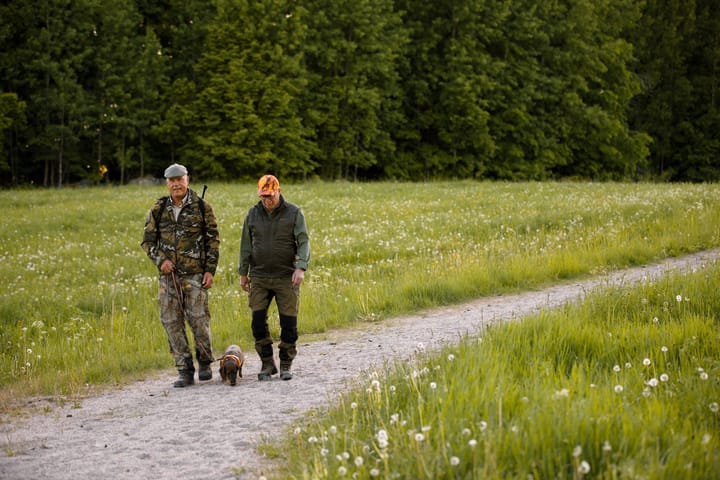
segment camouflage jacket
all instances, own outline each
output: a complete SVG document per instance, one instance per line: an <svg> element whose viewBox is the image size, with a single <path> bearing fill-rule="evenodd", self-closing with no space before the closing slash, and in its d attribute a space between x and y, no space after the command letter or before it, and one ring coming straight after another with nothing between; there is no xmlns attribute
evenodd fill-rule
<svg viewBox="0 0 720 480"><path fill-rule="evenodd" d="M173 262L179 275L201 274L207 272L215 274L219 258L220 239L215 216L211 205L206 201L200 199L196 192L188 188L188 195L176 222L171 200L168 196L158 199L146 216L142 246L147 255L158 268L166 258ZM200 202L204 203L204 216L201 207Z"/></svg>

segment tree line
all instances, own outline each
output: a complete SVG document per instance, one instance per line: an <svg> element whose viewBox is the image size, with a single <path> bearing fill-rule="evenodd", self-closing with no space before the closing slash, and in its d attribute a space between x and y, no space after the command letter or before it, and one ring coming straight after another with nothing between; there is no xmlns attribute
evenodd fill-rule
<svg viewBox="0 0 720 480"><path fill-rule="evenodd" d="M253 179L268 171L284 178L345 180L463 178L518 180L554 179L712 181L720 179L720 119L717 103L720 68L720 5L714 0L340 0L7 0L0 7L0 184L58 186L75 183L125 183L138 178L159 177L169 162L183 162L197 178L222 180Z"/></svg>

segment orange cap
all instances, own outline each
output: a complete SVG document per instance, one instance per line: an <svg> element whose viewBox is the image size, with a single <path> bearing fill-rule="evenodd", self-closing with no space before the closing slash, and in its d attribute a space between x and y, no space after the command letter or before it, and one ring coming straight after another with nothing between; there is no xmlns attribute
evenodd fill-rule
<svg viewBox="0 0 720 480"><path fill-rule="evenodd" d="M265 195L272 195L280 190L279 182L275 176L267 174L261 177L258 182L258 195L262 196Z"/></svg>

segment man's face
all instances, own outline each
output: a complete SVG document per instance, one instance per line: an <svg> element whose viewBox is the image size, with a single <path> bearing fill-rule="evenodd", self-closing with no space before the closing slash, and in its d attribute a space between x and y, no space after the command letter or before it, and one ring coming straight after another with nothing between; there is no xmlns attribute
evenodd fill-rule
<svg viewBox="0 0 720 480"><path fill-rule="evenodd" d="M272 211L278 206L280 199L280 194L278 190L272 194L259 195L263 205L268 211Z"/></svg>
<svg viewBox="0 0 720 480"><path fill-rule="evenodd" d="M185 197L188 187L189 183L189 179L187 175L184 176L168 178L166 182L170 195L176 200L180 200Z"/></svg>

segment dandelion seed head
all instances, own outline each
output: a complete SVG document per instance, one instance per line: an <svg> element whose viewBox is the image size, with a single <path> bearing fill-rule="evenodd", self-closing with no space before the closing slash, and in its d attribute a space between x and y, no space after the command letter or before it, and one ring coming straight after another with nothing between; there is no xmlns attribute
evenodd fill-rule
<svg viewBox="0 0 720 480"><path fill-rule="evenodd" d="M471 430L468 428L464 428L462 431L462 435L464 436L468 436L471 435Z"/></svg>
<svg viewBox="0 0 720 480"><path fill-rule="evenodd" d="M591 468L590 467L589 463L587 461L583 460L578 467L578 472L581 474L585 474L589 473Z"/></svg>
<svg viewBox="0 0 720 480"><path fill-rule="evenodd" d="M437 386L436 382L431 382L429 386L431 386L429 387L434 390L438 387Z"/></svg>
<svg viewBox="0 0 720 480"><path fill-rule="evenodd" d="M474 439L470 439L468 442L468 446L472 448L473 448L477 445L477 441Z"/></svg>
<svg viewBox="0 0 720 480"><path fill-rule="evenodd" d="M341 466L338 467L338 475L340 476L344 476L347 474L347 470L346 467L345 467L341 465Z"/></svg>
<svg viewBox="0 0 720 480"><path fill-rule="evenodd" d="M720 412L720 406L717 402L713 402L709 404L709 409L712 411L710 412L717 413L719 410Z"/></svg>
<svg viewBox="0 0 720 480"><path fill-rule="evenodd" d="M353 409L355 409L359 406L358 405L356 402L352 402L350 406L352 410Z"/></svg>
<svg viewBox="0 0 720 480"><path fill-rule="evenodd" d="M664 353L668 352L668 347L664 345L661 347L661 351Z"/></svg>
<svg viewBox="0 0 720 480"><path fill-rule="evenodd" d="M621 371L621 367L617 364L613 366L613 371L617 373Z"/></svg>
<svg viewBox="0 0 720 480"><path fill-rule="evenodd" d="M700 379L703 380L707 380L709 377L707 373L707 372L701 372L700 375Z"/></svg>
<svg viewBox="0 0 720 480"><path fill-rule="evenodd" d="M363 465L364 461L363 457L359 456L356 456L358 457L355 457L354 462L357 467L359 467Z"/></svg>
<svg viewBox="0 0 720 480"><path fill-rule="evenodd" d="M618 384L619 385L615 385L614 389L615 393L622 393L624 389L624 387L623 386Z"/></svg>
<svg viewBox="0 0 720 480"><path fill-rule="evenodd" d="M656 324L659 323L659 319L656 315L655 318L654 316L652 320L654 324L655 322Z"/></svg>
<svg viewBox="0 0 720 480"><path fill-rule="evenodd" d="M612 451L612 447L609 441L607 440L605 440L603 444L603 450L604 452L608 452Z"/></svg>
<svg viewBox="0 0 720 480"><path fill-rule="evenodd" d="M626 362L625 364L625 368L628 369L632 368L632 364L630 362Z"/></svg>
<svg viewBox="0 0 720 480"><path fill-rule="evenodd" d="M652 378L646 383L651 387L655 388L658 384L659 383L657 378Z"/></svg>
<svg viewBox="0 0 720 480"><path fill-rule="evenodd" d="M650 366L652 362L651 361L649 358L645 358L643 361L643 365L646 366Z"/></svg>
<svg viewBox="0 0 720 480"><path fill-rule="evenodd" d="M418 442L422 442L425 438L423 434L421 433L416 433L414 439Z"/></svg>
<svg viewBox="0 0 720 480"><path fill-rule="evenodd" d="M453 466L458 466L460 463L460 459L456 456L452 456L450 459L450 464Z"/></svg>
<svg viewBox="0 0 720 480"><path fill-rule="evenodd" d="M481 431L485 431L488 425L486 421L482 420L478 423L478 425Z"/></svg>
<svg viewBox="0 0 720 480"><path fill-rule="evenodd" d="M678 302L682 302L682 295L678 295L680 294L676 295L676 301Z"/></svg>
<svg viewBox="0 0 720 480"><path fill-rule="evenodd" d="M380 475L380 471L376 468L372 468L369 473L371 477L377 477Z"/></svg>
<svg viewBox="0 0 720 480"><path fill-rule="evenodd" d="M665 382L667 382L669 379L669 375L664 373L660 375L660 381Z"/></svg>
<svg viewBox="0 0 720 480"><path fill-rule="evenodd" d="M453 361L455 358L456 357L452 354L449 354L447 357L448 361Z"/></svg>
<svg viewBox="0 0 720 480"><path fill-rule="evenodd" d="M582 446L580 445L576 445L578 446L575 446L572 453L573 457L579 457L582 453Z"/></svg>
<svg viewBox="0 0 720 480"><path fill-rule="evenodd" d="M702 445L707 445L709 444L712 437L711 436L709 433L705 433L702 437L701 441Z"/></svg>
<svg viewBox="0 0 720 480"><path fill-rule="evenodd" d="M332 435L333 434L337 433L337 427L334 425L333 425L329 427L329 431Z"/></svg>

